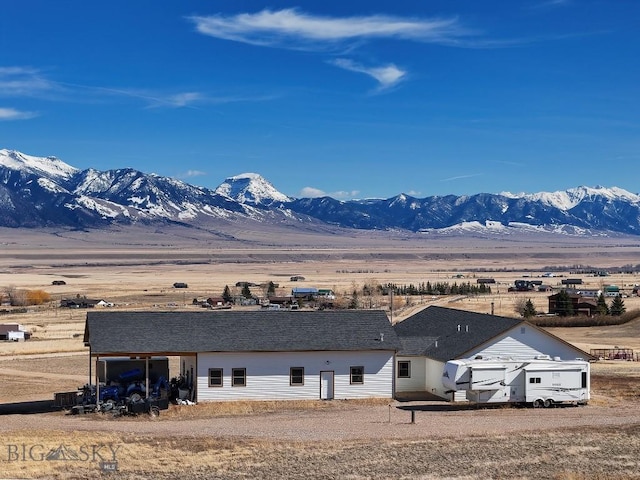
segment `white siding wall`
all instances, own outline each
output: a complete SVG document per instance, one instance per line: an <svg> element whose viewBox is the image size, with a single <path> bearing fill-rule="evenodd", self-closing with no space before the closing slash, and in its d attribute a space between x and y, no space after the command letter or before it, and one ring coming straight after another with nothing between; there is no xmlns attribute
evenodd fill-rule
<svg viewBox="0 0 640 480"><path fill-rule="evenodd" d="M425 363L426 359L423 357L401 356L396 356L396 379L395 388L396 392L418 392L426 390L426 374ZM397 364L401 361L410 361L410 378L398 378Z"/></svg>
<svg viewBox="0 0 640 480"><path fill-rule="evenodd" d="M515 327L494 339L492 343L472 351L464 358L473 358L477 355L488 357L532 358L537 355L548 355L552 357L559 357L564 360L570 360L580 356L579 350L566 344L543 332L528 325ZM426 359L427 370L425 390L441 397L451 400L451 394L446 394L441 378L444 367L444 363L431 359ZM466 401L466 392L455 392L455 401Z"/></svg>
<svg viewBox="0 0 640 480"><path fill-rule="evenodd" d="M537 355L545 354L554 357L559 357L563 360L572 360L580 356L579 350L564 343L550 336L539 330L528 325L515 327L498 337L496 337L492 343L471 352L466 358L472 358L478 355L482 355L486 357L510 357L515 359L524 358L531 358Z"/></svg>
<svg viewBox="0 0 640 480"><path fill-rule="evenodd" d="M320 371L334 371L334 399L348 399L378 397L391 398L394 372L394 356L392 351L369 351L365 352L283 352L199 353L197 361L197 401L256 400L277 400L320 399ZM304 367L304 386L290 386L290 367ZM223 368L223 387L209 387L209 368ZM246 386L231 386L231 375L234 368L246 368ZM364 383L350 385L350 366L364 366Z"/></svg>
<svg viewBox="0 0 640 480"><path fill-rule="evenodd" d="M426 358L426 368L427 372L426 379L426 391L447 400L451 400L452 396L453 395L444 393L446 390L442 383L442 376L445 364L437 360Z"/></svg>

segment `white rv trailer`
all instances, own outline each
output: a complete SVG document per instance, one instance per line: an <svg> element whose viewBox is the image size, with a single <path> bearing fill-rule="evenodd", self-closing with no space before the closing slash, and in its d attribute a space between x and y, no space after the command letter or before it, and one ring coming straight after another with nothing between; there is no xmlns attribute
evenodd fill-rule
<svg viewBox="0 0 640 480"><path fill-rule="evenodd" d="M555 404L568 403L580 405L586 404L590 397L590 363L582 359L570 360L551 359L547 356L538 356L532 359L519 360L496 358L482 358L453 360L446 363L443 374L443 385L452 392L465 390L467 400L478 403L514 403L529 404L535 407L549 407Z"/></svg>

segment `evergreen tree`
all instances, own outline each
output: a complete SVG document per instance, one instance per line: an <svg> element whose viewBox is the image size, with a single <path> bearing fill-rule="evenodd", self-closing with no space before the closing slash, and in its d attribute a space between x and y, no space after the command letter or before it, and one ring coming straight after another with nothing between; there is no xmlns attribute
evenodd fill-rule
<svg viewBox="0 0 640 480"><path fill-rule="evenodd" d="M572 300L566 290L562 290L557 294L556 301L556 313L560 316L573 316L574 312Z"/></svg>
<svg viewBox="0 0 640 480"><path fill-rule="evenodd" d="M268 297L276 295L275 294L275 283L274 285L273 281L270 281L268 285L267 291L267 295Z"/></svg>
<svg viewBox="0 0 640 480"><path fill-rule="evenodd" d="M526 303L524 308L523 315L525 318L529 318L534 316L537 315L537 311L536 311L535 307L530 299L528 299Z"/></svg>
<svg viewBox="0 0 640 480"><path fill-rule="evenodd" d="M359 303L358 294L356 290L354 290L353 293L352 298L349 304L348 308L351 309L355 309L359 308Z"/></svg>
<svg viewBox="0 0 640 480"><path fill-rule="evenodd" d="M611 304L610 311L611 315L615 316L619 316L623 314L626 310L626 308L623 301L621 295L617 295L613 300Z"/></svg>
<svg viewBox="0 0 640 480"><path fill-rule="evenodd" d="M610 314L610 310L606 302L606 300L603 293L600 293L600 294L597 301L597 313L600 315L608 315Z"/></svg>
<svg viewBox="0 0 640 480"><path fill-rule="evenodd" d="M248 298L252 298L252 294L248 285L248 283L245 283L243 286L241 293L242 296L248 299Z"/></svg>
<svg viewBox="0 0 640 480"><path fill-rule="evenodd" d="M224 302L227 303L231 303L233 300L233 298L229 288L228 285L226 285L223 292L222 297Z"/></svg>

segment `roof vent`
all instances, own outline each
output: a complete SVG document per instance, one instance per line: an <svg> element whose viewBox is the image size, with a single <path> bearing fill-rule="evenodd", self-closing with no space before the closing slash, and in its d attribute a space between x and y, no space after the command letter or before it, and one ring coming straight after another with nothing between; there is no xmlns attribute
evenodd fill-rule
<svg viewBox="0 0 640 480"><path fill-rule="evenodd" d="M383 342L384 340L384 333L380 333L380 341Z"/></svg>
<svg viewBox="0 0 640 480"><path fill-rule="evenodd" d="M457 331L460 332L461 330L461 326L459 323L457 326Z"/></svg>
<svg viewBox="0 0 640 480"><path fill-rule="evenodd" d="M465 332L468 332L469 331L469 327L467 324L465 327Z"/></svg>

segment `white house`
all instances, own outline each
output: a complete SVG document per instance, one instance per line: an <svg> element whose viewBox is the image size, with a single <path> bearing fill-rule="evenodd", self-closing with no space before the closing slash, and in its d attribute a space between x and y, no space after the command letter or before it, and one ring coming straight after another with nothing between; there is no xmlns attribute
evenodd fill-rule
<svg viewBox="0 0 640 480"><path fill-rule="evenodd" d="M13 324L0 324L0 340L17 341L22 341L26 340L30 338L30 334L24 326L20 324L15 323Z"/></svg>
<svg viewBox="0 0 640 480"><path fill-rule="evenodd" d="M85 328L85 344L90 347L90 357L97 359L112 356L121 356L145 358L162 355L180 356L180 371L191 390L191 399L198 401L314 399L349 399L393 396L394 370L394 357L399 345L395 332L384 312L372 310L318 311L309 312L233 311L196 312L88 312Z"/></svg>
<svg viewBox="0 0 640 480"><path fill-rule="evenodd" d="M447 361L457 359L471 359L477 357L497 357L517 359L529 359L541 355L568 360L578 358L591 359L589 354L545 331L523 320L433 306L431 306L398 323L394 327L401 345L396 358L396 371L395 388L396 396L411 394L428 394L438 398L453 400L464 400L464 393L458 392L454 398L442 382L442 374Z"/></svg>

